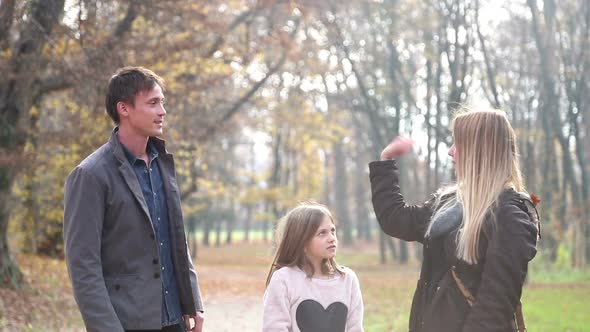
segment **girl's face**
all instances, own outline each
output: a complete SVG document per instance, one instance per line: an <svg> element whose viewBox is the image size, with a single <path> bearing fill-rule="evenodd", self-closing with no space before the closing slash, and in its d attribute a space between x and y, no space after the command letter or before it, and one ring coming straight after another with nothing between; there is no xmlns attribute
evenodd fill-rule
<svg viewBox="0 0 590 332"><path fill-rule="evenodd" d="M305 248L306 257L314 264L320 264L325 259L329 259L335 257L337 248L337 239L335 226L329 216L324 216L324 218L318 229Z"/></svg>

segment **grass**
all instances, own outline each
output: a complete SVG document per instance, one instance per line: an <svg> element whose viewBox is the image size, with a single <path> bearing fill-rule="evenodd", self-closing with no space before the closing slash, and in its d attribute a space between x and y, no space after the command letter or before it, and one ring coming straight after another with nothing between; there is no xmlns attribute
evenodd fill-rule
<svg viewBox="0 0 590 332"><path fill-rule="evenodd" d="M581 332L590 330L589 322L590 310L588 306L588 302L590 298L590 282L582 282L584 283L542 284L531 284L526 288L522 299L524 316L529 331L548 332L561 332L570 331Z"/></svg>
<svg viewBox="0 0 590 332"><path fill-rule="evenodd" d="M71 293L64 262L56 259L20 255L19 262L32 289L20 293L0 289L0 331L83 331L81 320ZM407 331L411 301L418 277L419 265L416 261L402 267L392 263L379 265L377 251L374 245L359 244L352 247L339 249L338 262L352 268L359 276L365 304L365 328L366 332ZM590 331L588 326L590 291L590 273L586 271L575 271L570 274L537 268L534 262L531 267L531 277L523 292L523 308L528 330L535 332L575 332ZM223 296L230 299L242 295L261 298L264 288L264 282L272 255L270 243L243 244L237 241L233 246L199 247L199 255L195 260L200 276L201 287L205 300ZM208 322L210 327L215 326L214 322Z"/></svg>

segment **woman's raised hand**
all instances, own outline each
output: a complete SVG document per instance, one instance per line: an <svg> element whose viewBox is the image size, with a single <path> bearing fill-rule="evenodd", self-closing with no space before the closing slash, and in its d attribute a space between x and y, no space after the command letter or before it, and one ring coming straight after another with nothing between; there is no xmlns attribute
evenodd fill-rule
<svg viewBox="0 0 590 332"><path fill-rule="evenodd" d="M412 147L414 142L411 139L398 136L382 151L381 156L381 160L387 160L394 159L404 154L409 151Z"/></svg>

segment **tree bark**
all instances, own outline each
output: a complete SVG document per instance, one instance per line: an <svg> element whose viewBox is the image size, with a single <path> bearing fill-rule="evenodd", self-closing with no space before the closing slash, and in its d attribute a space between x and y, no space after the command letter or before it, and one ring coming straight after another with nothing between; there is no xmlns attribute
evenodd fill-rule
<svg viewBox="0 0 590 332"><path fill-rule="evenodd" d="M346 158L344 152L344 148L342 142L338 142L333 145L333 147L335 178L334 184L335 204L335 211L342 237L341 236L343 245L348 245L352 244L352 233L348 198L349 197L348 190L348 181L346 169Z"/></svg>
<svg viewBox="0 0 590 332"><path fill-rule="evenodd" d="M366 187L366 176L360 176L366 173L367 166L362 154L357 150L358 154L354 161L355 165L355 191L354 195L355 199L355 217L357 225L357 238L368 241L372 240L369 224L369 211L367 206L368 198L366 197L369 190ZM360 137L356 139L360 141Z"/></svg>
<svg viewBox="0 0 590 332"><path fill-rule="evenodd" d="M10 29L12 25L14 20L15 0L5 0L0 2L0 51L5 50L9 45Z"/></svg>
<svg viewBox="0 0 590 332"><path fill-rule="evenodd" d="M27 12L30 19L24 24L12 58L11 57L9 70L0 86L0 130L0 153L7 159L0 162L0 284L6 286L20 289L23 285L23 277L17 265L11 257L7 241L7 231L11 207L9 199L13 182L20 165L17 156L22 155L27 135L26 126L22 121L28 117L29 111L38 96L38 86L37 82L41 64L40 58L42 50L55 25L58 24L64 8L64 0L37 0L28 2ZM2 15L11 5L10 1L2 4Z"/></svg>

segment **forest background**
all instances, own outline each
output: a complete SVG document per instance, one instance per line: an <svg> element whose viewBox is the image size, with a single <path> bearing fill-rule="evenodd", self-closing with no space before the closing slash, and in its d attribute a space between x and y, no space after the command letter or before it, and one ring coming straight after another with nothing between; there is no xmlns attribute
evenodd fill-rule
<svg viewBox="0 0 590 332"><path fill-rule="evenodd" d="M401 159L402 191L409 202L421 203L437 188L452 181L452 165L446 153L452 142L448 124L460 106L504 109L516 130L527 189L541 198L542 237L523 300L530 331L588 331L586 302L590 297L590 162L590 99L588 75L590 68L590 0L423 0L257 0L200 1L0 0L0 330L81 330L81 322L72 298L63 261L63 184L68 173L82 159L106 141L113 126L104 110L105 84L114 71L125 64L149 67L166 80L167 117L164 137L174 155L190 246L201 274L205 296L211 303L206 331L225 331L215 321L234 309L242 331L257 330L264 278L272 253L275 220L299 201L312 199L329 206L337 217L342 262L358 270L367 306L365 326L368 331L402 331L407 328L407 318L421 256L420 246L389 238L380 231L372 211L367 166L397 134L415 139L414 153Z"/></svg>

